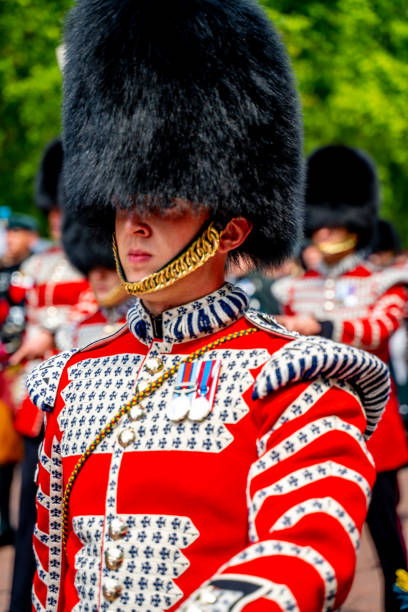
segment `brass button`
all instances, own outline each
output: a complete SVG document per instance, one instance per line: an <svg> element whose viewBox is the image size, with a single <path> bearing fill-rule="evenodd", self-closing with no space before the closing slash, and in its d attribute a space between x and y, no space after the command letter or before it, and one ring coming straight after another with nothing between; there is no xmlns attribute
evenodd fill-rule
<svg viewBox="0 0 408 612"><path fill-rule="evenodd" d="M111 578L106 578L103 584L102 590L104 595L105 599L111 602L115 601L120 595L122 591L122 587L119 582L115 579Z"/></svg>
<svg viewBox="0 0 408 612"><path fill-rule="evenodd" d="M131 428L126 428L121 431L118 436L118 440L120 445L124 448L128 447L130 445L134 442L136 438L136 434L134 430Z"/></svg>
<svg viewBox="0 0 408 612"><path fill-rule="evenodd" d="M164 364L162 360L158 357L150 357L152 358L148 358L145 362L145 368L148 373L154 375L152 374L156 374L159 372L164 368Z"/></svg>
<svg viewBox="0 0 408 612"><path fill-rule="evenodd" d="M127 522L123 519L119 517L116 517L110 521L109 528L109 535L112 539L117 540L125 537L128 531L128 527Z"/></svg>
<svg viewBox="0 0 408 612"><path fill-rule="evenodd" d="M144 391L150 384L147 380L141 379L138 382L137 380L136 389L136 393L138 393Z"/></svg>
<svg viewBox="0 0 408 612"><path fill-rule="evenodd" d="M124 551L121 546L115 545L117 546L111 546L106 549L105 554L105 559L106 565L109 569L113 570L117 570L122 565L124 558Z"/></svg>
<svg viewBox="0 0 408 612"><path fill-rule="evenodd" d="M144 415L144 408L140 405L134 405L130 410L128 414L130 421L136 421L141 419Z"/></svg>

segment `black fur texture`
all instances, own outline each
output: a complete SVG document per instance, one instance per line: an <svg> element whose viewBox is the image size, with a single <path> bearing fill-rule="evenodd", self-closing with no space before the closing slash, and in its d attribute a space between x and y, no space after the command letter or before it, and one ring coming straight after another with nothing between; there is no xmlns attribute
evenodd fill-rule
<svg viewBox="0 0 408 612"><path fill-rule="evenodd" d="M64 250L73 266L79 270L84 276L88 276L89 272L98 267L104 267L110 269L115 269L115 263L113 255L112 244L102 241L95 240L95 233L93 229L86 224L86 220L70 215L64 214L62 229L62 243Z"/></svg>
<svg viewBox="0 0 408 612"><path fill-rule="evenodd" d="M60 202L59 195L60 183L63 159L63 150L60 136L47 144L44 150L37 173L35 183L35 202L38 208L47 214L52 208L59 207Z"/></svg>
<svg viewBox="0 0 408 612"><path fill-rule="evenodd" d="M78 0L68 19L65 36L67 61L64 71L63 135L65 156L64 175L68 207L72 210L87 210L97 228L112 232L112 212L116 204L127 207L137 206L144 213L149 206L166 208L178 197L208 207L213 218L226 221L235 216L246 216L255 227L240 251L258 264L277 264L289 255L298 238L302 219L303 184L301 115L291 70L284 46L264 13L250 0Z"/></svg>
<svg viewBox="0 0 408 612"><path fill-rule="evenodd" d="M311 236L314 231L323 227L344 227L353 232L357 233L359 237L359 247L366 246L372 239L377 220L379 204L379 187L376 168L372 159L364 151L341 145L330 145L318 149L309 156L307 164L306 189L306 235Z"/></svg>
<svg viewBox="0 0 408 612"><path fill-rule="evenodd" d="M371 251L374 253L380 253L386 251L391 251L396 254L400 254L402 251L402 244L400 236L394 224L388 220L382 219L378 219L375 230L373 240L371 246Z"/></svg>

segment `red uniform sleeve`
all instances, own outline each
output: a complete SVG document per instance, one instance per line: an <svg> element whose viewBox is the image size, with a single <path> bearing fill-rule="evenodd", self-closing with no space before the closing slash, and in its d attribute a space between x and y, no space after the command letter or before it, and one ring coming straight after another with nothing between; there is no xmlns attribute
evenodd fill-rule
<svg viewBox="0 0 408 612"><path fill-rule="evenodd" d="M370 350L374 350L380 347L383 343L388 341L389 337L397 330L406 315L408 298L406 290L401 286L394 286L385 292L372 306L369 312L368 316L337 322L333 322L333 340L345 343L352 346Z"/></svg>
<svg viewBox="0 0 408 612"><path fill-rule="evenodd" d="M231 559L179 609L183 612L198 610L230 612L314 611L337 609L344 600L351 586L360 534L367 510L371 488L375 479L375 470L371 456L367 451L363 435L366 424L364 412L355 391L346 383L335 385L322 379L309 383L298 383L268 397L260 402L265 415L273 401L275 414L278 401L281 415L277 421L265 418L258 441L258 458L251 466L248 477L249 545ZM203 609L199 603L207 602Z"/></svg>

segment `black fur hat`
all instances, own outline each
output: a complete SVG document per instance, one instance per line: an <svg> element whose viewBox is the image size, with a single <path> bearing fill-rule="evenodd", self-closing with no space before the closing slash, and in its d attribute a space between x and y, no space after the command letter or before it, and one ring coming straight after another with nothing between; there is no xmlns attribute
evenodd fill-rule
<svg viewBox="0 0 408 612"><path fill-rule="evenodd" d="M37 172L35 184L35 202L38 208L44 212L48 212L52 209L60 205L59 191L60 187L63 158L63 152L61 138L60 136L47 144L43 152L42 158Z"/></svg>
<svg viewBox="0 0 408 612"><path fill-rule="evenodd" d="M62 244L65 252L72 265L80 271L86 277L91 270L97 267L103 267L114 270L115 268L115 263L111 244L95 240L94 230L86 225L86 220L70 215L64 214L62 229Z"/></svg>
<svg viewBox="0 0 408 612"><path fill-rule="evenodd" d="M291 69L283 44L264 13L250 0L78 0L68 19L66 30L66 64L64 70L64 178L69 207L74 210L87 208L97 227L111 233L115 202L128 207L137 206L144 212L147 206L167 208L176 197L210 208L212 218L226 221L235 216L246 216L255 226L241 250L257 263L277 263L290 253L298 237L303 193L301 117Z"/></svg>
<svg viewBox="0 0 408 612"><path fill-rule="evenodd" d="M306 189L306 233L309 237L314 231L322 227L345 227L349 230L358 234L360 247L368 244L372 238L377 219L379 203L379 188L376 167L371 158L364 152L355 148L339 145L330 145L321 148L312 153L308 159L307 166Z"/></svg>
<svg viewBox="0 0 408 612"><path fill-rule="evenodd" d="M385 251L393 251L396 255L402 252L402 242L397 229L394 224L387 220L383 219L378 219L375 230L373 240L371 246L371 251L374 253L379 253Z"/></svg>

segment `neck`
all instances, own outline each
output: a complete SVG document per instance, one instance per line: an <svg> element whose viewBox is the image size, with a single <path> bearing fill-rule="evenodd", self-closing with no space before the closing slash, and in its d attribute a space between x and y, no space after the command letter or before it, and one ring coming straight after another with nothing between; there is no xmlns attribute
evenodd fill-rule
<svg viewBox="0 0 408 612"><path fill-rule="evenodd" d="M142 301L144 306L149 313L156 316L165 311L201 298L219 289L225 282L224 275L225 261L225 257L218 253L200 268L190 274L185 278L179 280L171 286L167 288L157 292L143 296Z"/></svg>

